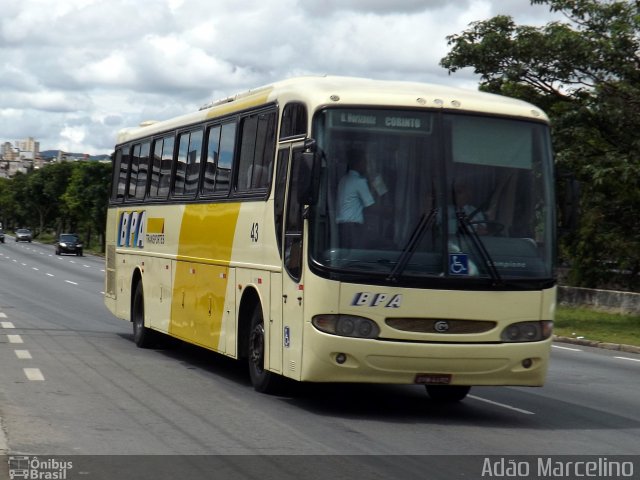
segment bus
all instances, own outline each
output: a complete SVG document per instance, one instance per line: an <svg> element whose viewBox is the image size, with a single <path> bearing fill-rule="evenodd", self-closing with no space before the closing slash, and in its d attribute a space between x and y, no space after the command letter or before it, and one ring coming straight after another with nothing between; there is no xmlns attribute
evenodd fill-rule
<svg viewBox="0 0 640 480"><path fill-rule="evenodd" d="M496 95L422 83L325 76L288 79L226 98L174 119L147 123L119 132L113 156L114 168L107 224L105 304L114 315L133 324L133 341L142 348L172 337L248 363L251 384L258 392L273 392L289 379L302 382L337 382L424 385L429 396L438 402L463 400L473 385L542 386L548 367L556 299L554 168L547 115L532 104Z"/></svg>

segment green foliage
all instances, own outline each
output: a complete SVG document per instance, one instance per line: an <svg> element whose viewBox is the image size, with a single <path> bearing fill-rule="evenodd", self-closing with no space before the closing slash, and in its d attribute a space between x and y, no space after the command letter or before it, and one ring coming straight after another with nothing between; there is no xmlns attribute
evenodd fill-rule
<svg viewBox="0 0 640 480"><path fill-rule="evenodd" d="M619 286L637 290L640 270L640 152L640 46L640 2L613 0L531 0L532 4L547 5L551 10L564 13L568 21L550 23L542 27L517 26L510 17L498 16L486 21L472 23L466 32L448 37L451 52L440 62L450 73L471 66L481 79L481 89L526 100L543 108L551 117L558 170L570 173L582 182L581 219L577 230L563 239L561 251L573 266L570 278L574 284L593 287L609 285L615 273L626 272L613 281Z"/></svg>
<svg viewBox="0 0 640 480"><path fill-rule="evenodd" d="M104 232L108 199L108 188L112 169L112 165L95 162L66 162L52 164L25 174L19 173L11 179L0 179L0 217L4 226L17 228L24 226L33 229L35 237L49 237L67 231L77 232L83 239L90 249L93 241L98 248L104 245Z"/></svg>

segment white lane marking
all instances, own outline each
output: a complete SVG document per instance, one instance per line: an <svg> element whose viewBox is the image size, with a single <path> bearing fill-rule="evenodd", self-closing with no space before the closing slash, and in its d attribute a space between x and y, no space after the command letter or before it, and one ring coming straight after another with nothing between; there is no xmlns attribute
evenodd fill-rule
<svg viewBox="0 0 640 480"><path fill-rule="evenodd" d="M0 318L7 318L7 315L5 313L1 312L0 313Z"/></svg>
<svg viewBox="0 0 640 480"><path fill-rule="evenodd" d="M23 340L20 335L7 335L7 340L8 338L9 343L17 344L21 344L24 343Z"/></svg>
<svg viewBox="0 0 640 480"><path fill-rule="evenodd" d="M490 404L521 413L529 415L534 415L534 412L532 412L514 407L509 405L504 404L479 397L472 395L468 395L468 397L476 400Z"/></svg>
<svg viewBox="0 0 640 480"><path fill-rule="evenodd" d="M0 326L4 329L14 329L15 327L15 326L12 322L6 321L2 321L4 322L0 322Z"/></svg>
<svg viewBox="0 0 640 480"><path fill-rule="evenodd" d="M36 368L24 368L23 370L28 380L33 381L44 381L44 377L40 369Z"/></svg>
<svg viewBox="0 0 640 480"><path fill-rule="evenodd" d="M53 277L56 276L50 273L45 274L50 277Z"/></svg>
<svg viewBox="0 0 640 480"><path fill-rule="evenodd" d="M580 349L567 347L558 346L556 345L552 345L553 348L572 351L577 351L581 352L584 350Z"/></svg>
<svg viewBox="0 0 640 480"><path fill-rule="evenodd" d="M18 359L32 359L32 357L29 351L27 350L15 350L15 353Z"/></svg>
<svg viewBox="0 0 640 480"><path fill-rule="evenodd" d="M78 283L68 280L65 280L65 282L73 285L78 285Z"/></svg>
<svg viewBox="0 0 640 480"><path fill-rule="evenodd" d="M35 267L33 267L31 268L35 271L39 271L39 268Z"/></svg>
<svg viewBox="0 0 640 480"><path fill-rule="evenodd" d="M621 357L617 356L613 358L631 361L636 362L640 362L640 359L631 358L625 357Z"/></svg>
<svg viewBox="0 0 640 480"><path fill-rule="evenodd" d="M84 264L83 267L87 268L91 268L90 265L88 265Z"/></svg>

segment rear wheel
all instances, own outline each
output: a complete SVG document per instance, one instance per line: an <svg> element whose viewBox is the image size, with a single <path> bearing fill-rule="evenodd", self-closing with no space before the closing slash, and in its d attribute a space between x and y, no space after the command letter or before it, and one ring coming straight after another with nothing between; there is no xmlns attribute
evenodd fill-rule
<svg viewBox="0 0 640 480"><path fill-rule="evenodd" d="M426 388L427 392L431 399L437 402L448 403L453 403L461 401L466 397L470 390L471 386L432 385L428 385Z"/></svg>
<svg viewBox="0 0 640 480"><path fill-rule="evenodd" d="M134 341L137 346L141 348L147 348L152 346L154 340L153 337L154 332L147 328L144 323L144 299L142 283L140 280L137 284L133 299L131 316L133 325L133 331Z"/></svg>
<svg viewBox="0 0 640 480"><path fill-rule="evenodd" d="M281 377L264 369L265 345L265 333L264 324L261 306L257 305L252 315L248 343L248 350L247 354L248 358L249 371L252 384L255 390L262 393L273 393L279 388Z"/></svg>

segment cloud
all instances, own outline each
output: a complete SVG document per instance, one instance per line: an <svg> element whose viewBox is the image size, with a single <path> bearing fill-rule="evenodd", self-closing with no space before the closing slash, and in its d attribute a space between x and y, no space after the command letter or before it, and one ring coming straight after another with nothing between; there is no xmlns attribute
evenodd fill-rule
<svg viewBox="0 0 640 480"><path fill-rule="evenodd" d="M452 3L435 0L211 0L25 0L4 4L0 25L0 107L0 141L13 141L30 136L40 141L42 148L77 148L84 152L109 153L119 129L151 119L163 119L196 109L206 102L288 77L304 74L332 74L449 83L475 88L477 82L471 72L464 71L451 77L437 62L448 52L445 36L461 32L470 22L485 19L497 14L513 14L518 22L544 23L551 18L547 7L531 6L528 0L458 0Z"/></svg>
<svg viewBox="0 0 640 480"><path fill-rule="evenodd" d="M408 14L427 11L438 10L453 2L444 2L441 0L397 0L393 1L383 0L328 0L307 2L300 0L300 7L315 15L335 15L344 12L368 13L381 14L390 14L401 13ZM458 0L456 8L460 10L464 10L470 2L467 0Z"/></svg>

